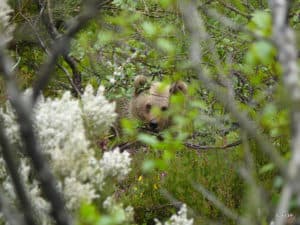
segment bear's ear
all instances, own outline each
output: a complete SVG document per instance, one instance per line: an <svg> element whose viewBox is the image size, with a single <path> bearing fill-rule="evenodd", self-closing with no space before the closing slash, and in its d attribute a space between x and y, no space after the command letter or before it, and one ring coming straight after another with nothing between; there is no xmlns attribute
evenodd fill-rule
<svg viewBox="0 0 300 225"><path fill-rule="evenodd" d="M185 82L181 81L179 81L175 82L175 83L171 85L170 92L172 94L181 93L186 94L187 92L187 84Z"/></svg>
<svg viewBox="0 0 300 225"><path fill-rule="evenodd" d="M149 85L148 80L145 76L141 75L140 75L136 77L134 81L134 86L135 92L134 90L135 95L137 95L144 91L144 90L149 89Z"/></svg>

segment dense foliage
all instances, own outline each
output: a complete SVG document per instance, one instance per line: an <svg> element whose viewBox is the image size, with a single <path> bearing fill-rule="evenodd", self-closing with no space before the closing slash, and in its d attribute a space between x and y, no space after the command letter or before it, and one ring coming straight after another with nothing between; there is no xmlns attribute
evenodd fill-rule
<svg viewBox="0 0 300 225"><path fill-rule="evenodd" d="M190 57L190 46L193 41L186 23L179 0L114 0L106 2L98 16L79 32L71 43L69 57L60 57L50 82L43 93L50 100L43 100L45 105L37 114L37 131L43 139L42 144L54 162L52 169L60 181L68 178L68 172L76 175L86 167L79 160L73 170L63 173L60 169L75 156L74 161L92 149L91 155L96 157L102 167L82 178L83 185L99 185L98 189L84 189L96 195L67 202L67 207L75 213L78 224L124 224L131 211L124 207L131 206L134 211L134 217L127 220L128 224L158 224L171 218L167 224L188 224L192 216L194 224L209 224L218 221L222 224L236 224L240 222L234 215L242 215L247 224L268 224L277 204L283 180L275 165L249 134L242 129L238 120L230 112L230 106L219 99L213 91L200 81L198 71L194 69ZM286 161L290 159L290 104L282 83L282 69L277 58L277 51L272 40L272 20L267 1L257 0L250 1L200 0L195 3L205 29L200 32L203 36L199 44L201 48L201 66L203 73L218 85L219 93L233 100L237 108L258 124L262 132L273 144ZM13 12L11 21L16 28L8 47L9 53L16 63L19 85L23 91L32 86L40 66L61 35L65 32L70 20L85 7L80 0L48 0L46 10L29 0L21 1L10 1ZM174 106L168 113L172 118L172 126L158 134L139 130L132 118L121 118L122 132L108 132L109 126L113 124L115 117L107 100L118 102L131 98L133 94L133 79L142 74L153 80L167 84L183 79L188 85L188 94L173 96L171 102ZM123 180L113 179L107 185L101 184L103 180L95 175L109 167L109 159L104 155L116 146L126 146L132 158L130 173L127 164L119 167L115 160L115 166L101 173L115 177L121 174ZM53 147L46 136L55 137L57 130L69 130L67 148L63 159L60 150ZM288 17L290 25L300 38L300 2L296 0L291 3ZM3 105L9 99L1 80L0 101ZM70 120L55 124L45 117L52 117L62 121L67 111ZM94 98L92 87L105 86L105 98L102 88ZM12 123L14 119L8 105L5 119ZM299 202L290 206L290 211L296 214L299 210ZM52 127L52 131L45 132L38 127ZM51 19L45 23L42 11ZM79 147L78 155L69 152ZM77 104L76 112L71 110L72 104ZM66 199L74 197L66 190ZM84 137L88 139L87 143L77 140ZM187 205L188 219L185 206L180 207L183 202ZM68 95L66 91L70 91L75 97ZM16 138L12 130L12 141ZM104 199L109 202L105 208ZM112 170L116 170L116 174L110 174ZM56 101L63 106L58 108ZM113 199L105 198L112 195ZM25 162L21 165L26 168Z"/></svg>

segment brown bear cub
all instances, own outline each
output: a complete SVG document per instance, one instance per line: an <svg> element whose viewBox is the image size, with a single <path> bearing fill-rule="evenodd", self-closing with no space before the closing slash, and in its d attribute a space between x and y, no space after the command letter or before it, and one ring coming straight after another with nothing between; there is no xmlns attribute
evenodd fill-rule
<svg viewBox="0 0 300 225"><path fill-rule="evenodd" d="M187 89L187 85L182 81L178 81L170 85L164 85L160 82L156 82L150 83L145 76L140 75L135 78L134 83L134 91L133 96L129 104L129 117L139 120L143 125L147 129L154 132L158 132L166 128L170 125L171 121L170 117L166 111L167 111L170 106L170 99L172 95L180 92L186 95Z"/></svg>

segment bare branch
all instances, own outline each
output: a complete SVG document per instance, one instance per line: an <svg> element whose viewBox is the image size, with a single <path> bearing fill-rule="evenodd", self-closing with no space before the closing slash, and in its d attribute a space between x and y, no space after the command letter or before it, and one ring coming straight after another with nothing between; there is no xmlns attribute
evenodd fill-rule
<svg viewBox="0 0 300 225"><path fill-rule="evenodd" d="M184 143L185 146L189 148L191 148L197 150L202 150L219 149L224 150L230 148L235 147L241 144L243 142L240 140L233 142L232 143L221 146L205 146L189 143Z"/></svg>
<svg viewBox="0 0 300 225"><path fill-rule="evenodd" d="M292 150L292 157L288 166L288 179L282 191L280 202L277 208L277 211L275 217L275 225L281 225L285 223L286 217L276 215L280 215L288 212L290 200L295 191L299 198L300 194L300 191L296 184L295 180L299 180L300 160L300 87L300 82L299 71L297 61L297 51L294 33L289 26L287 21L288 15L288 1L270 0L269 3L273 18L273 38L278 50L278 58L283 70L283 79L285 87L289 95L289 99L291 107L291 114L292 136L291 146Z"/></svg>
<svg viewBox="0 0 300 225"><path fill-rule="evenodd" d="M21 137L23 141L25 149L29 157L31 157L33 166L41 183L41 187L44 195L51 204L51 212L54 219L58 225L68 225L73 223L66 211L63 199L56 187L57 187L54 177L50 170L49 166L42 153L40 145L35 136L35 135L31 113L32 113L32 106L36 101L41 91L47 84L54 69L59 56L67 54L72 37L91 19L96 15L97 9L98 1L88 1L84 11L76 18L72 21L68 30L54 45L46 62L42 67L39 73L39 76L37 81L33 88L32 98L30 102L26 99L23 98L18 90L11 68L12 63L10 61L5 55L2 49L0 49L0 70L3 74L11 104L15 110L20 128Z"/></svg>
<svg viewBox="0 0 300 225"><path fill-rule="evenodd" d="M43 2L39 1L38 6L40 9L42 17L42 21L46 28L53 41L54 45L58 39L62 36L55 26L54 23L52 14L51 9L51 0L47 0L47 13L43 10L46 6L46 2L42 3ZM82 92L81 78L81 74L79 70L77 68L75 60L74 60L66 53L67 54L63 54L63 57L66 62L70 67L72 71L73 75L73 76L70 81L71 84L74 90L73 90L76 96L80 96Z"/></svg>
<svg viewBox="0 0 300 225"><path fill-rule="evenodd" d="M9 59L5 57L4 53L0 50L0 70L3 74L11 104L15 110L17 118L20 128L21 137L23 141L25 150L28 155L32 160L32 163L35 170L38 178L41 183L41 186L43 193L48 201L51 203L52 208L52 214L54 219L58 225L68 225L72 223L65 209L65 205L61 194L57 191L55 179L49 167L48 163L45 159L42 153L41 148L35 136L31 114L31 104L27 104L30 102L25 102L17 88L15 79L11 69L10 70L12 64ZM24 210L27 208L25 206Z"/></svg>
<svg viewBox="0 0 300 225"><path fill-rule="evenodd" d="M75 34L86 25L89 20L96 16L98 10L97 5L97 1L87 1L89 2L82 13L71 21L70 25L65 34L53 43L53 48L47 61L41 68L38 74L38 79L33 88L33 93L32 97L33 103L37 100L41 90L45 87L50 79L51 75L54 70L57 60L60 55L67 55L69 48L70 43Z"/></svg>
<svg viewBox="0 0 300 225"><path fill-rule="evenodd" d="M46 53L48 55L50 54L48 48L40 36L34 25L29 19L20 12L20 14L27 22L30 26L32 30L39 42L42 48ZM82 94L81 93L80 91L74 83L71 76L66 68L59 64L58 65L58 66L66 75L73 89L74 90L75 90L78 96ZM72 59L68 56L65 57L67 63L69 58L70 58L70 63L69 64L73 72L73 73L77 73L77 70L74 62L71 61ZM43 12L43 8L40 9L41 13ZM49 31L50 34L53 32ZM70 89L69 87L66 88ZM74 76L77 77L79 76ZM64 85L65 87L65 84Z"/></svg>
<svg viewBox="0 0 300 225"><path fill-rule="evenodd" d="M6 167L11 178L15 192L19 200L21 205L24 210L24 214L25 220L27 225L33 225L37 224L34 218L34 214L31 202L26 191L25 185L23 183L18 171L18 167L16 163L14 158L13 153L16 153L6 137L1 120L3 118L0 118L0 142L1 150L3 154L3 159L4 159L6 163Z"/></svg>
<svg viewBox="0 0 300 225"><path fill-rule="evenodd" d="M264 217L265 216L264 211L267 207L266 199L262 187L259 186L256 180L255 171L256 173L256 165L255 165L253 156L251 150L250 151L249 141L245 133L243 131L242 137L243 135L243 149L245 153L245 167L243 167L239 168L239 172L242 177L249 186L248 191L249 193L246 200L245 207L250 209L246 215L245 216L247 219L251 221L250 225L251 224L260 224ZM247 225L250 223L245 223L245 225Z"/></svg>
<svg viewBox="0 0 300 225"><path fill-rule="evenodd" d="M202 60L201 55L200 41L207 41L206 39L208 36L204 27L203 22L197 11L196 6L192 2L186 3L181 3L181 9L184 19L186 25L189 30L191 38L190 54L190 58L192 67L197 73L199 79L206 88L215 94L216 99L230 112L233 117L237 119L242 129L243 129L248 133L249 137L254 139L257 143L261 149L263 151L270 156L270 158L276 165L284 176L286 176L286 172L284 163L280 155L265 135L261 131L257 124L248 117L246 113L240 110L233 99L229 98L226 90L221 88L202 70L201 65Z"/></svg>
<svg viewBox="0 0 300 225"><path fill-rule="evenodd" d="M220 1L218 2L226 8L244 17L249 20L251 17L252 16L248 14L243 12L232 6L222 0L223 1Z"/></svg>
<svg viewBox="0 0 300 225"><path fill-rule="evenodd" d="M0 211L8 223L8 224L13 225L25 225L23 216L21 214L11 207L9 205L7 201L2 194L3 193L1 190L0 197Z"/></svg>
<svg viewBox="0 0 300 225"><path fill-rule="evenodd" d="M238 32L242 32L249 35L257 40L263 40L268 42L273 43L273 40L270 38L262 36L253 32L241 25L236 23L229 18L217 12L216 10L212 9L208 9L203 7L201 9L204 13L212 18L216 19L219 22L225 26L228 27L233 30Z"/></svg>
<svg viewBox="0 0 300 225"><path fill-rule="evenodd" d="M230 209L217 198L214 194L209 191L204 187L200 184L193 184L193 187L198 191L207 199L215 205L224 215L238 223L240 223L242 219L238 214Z"/></svg>

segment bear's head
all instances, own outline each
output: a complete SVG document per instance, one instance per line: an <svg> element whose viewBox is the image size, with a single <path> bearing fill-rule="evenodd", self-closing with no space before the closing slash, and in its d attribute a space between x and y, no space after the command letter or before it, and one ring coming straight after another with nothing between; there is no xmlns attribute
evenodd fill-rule
<svg viewBox="0 0 300 225"><path fill-rule="evenodd" d="M139 120L148 129L152 131L156 132L160 131L169 126L171 121L170 117L167 112L170 106L170 99L173 94L180 93L186 94L187 90L187 85L182 81L178 81L170 85L164 85L160 82L149 82L145 76L140 75L135 78L134 85L134 93L130 103L130 113L134 118Z"/></svg>

